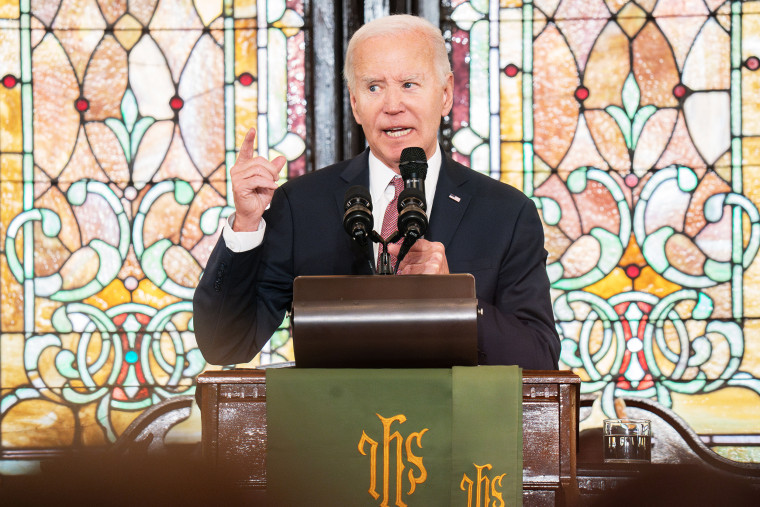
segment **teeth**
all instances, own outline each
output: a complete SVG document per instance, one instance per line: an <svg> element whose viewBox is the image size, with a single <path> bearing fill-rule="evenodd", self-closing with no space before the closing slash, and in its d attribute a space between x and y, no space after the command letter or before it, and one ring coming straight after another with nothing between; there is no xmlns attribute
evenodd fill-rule
<svg viewBox="0 0 760 507"><path fill-rule="evenodd" d="M392 137L399 137L403 136L407 134L412 130L409 128L402 129L394 128L395 129L390 129L385 131L387 135L391 136Z"/></svg>

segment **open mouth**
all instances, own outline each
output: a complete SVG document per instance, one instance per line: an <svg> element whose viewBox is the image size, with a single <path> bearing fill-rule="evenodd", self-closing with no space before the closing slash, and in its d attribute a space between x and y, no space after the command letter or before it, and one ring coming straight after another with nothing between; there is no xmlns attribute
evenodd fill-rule
<svg viewBox="0 0 760 507"><path fill-rule="evenodd" d="M395 127L397 128L385 129L384 131L388 136L393 137L401 137L406 135L412 131L412 128Z"/></svg>

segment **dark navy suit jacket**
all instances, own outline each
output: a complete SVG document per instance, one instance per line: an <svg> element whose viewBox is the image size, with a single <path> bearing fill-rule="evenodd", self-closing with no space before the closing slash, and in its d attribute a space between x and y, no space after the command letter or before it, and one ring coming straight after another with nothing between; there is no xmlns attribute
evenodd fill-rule
<svg viewBox="0 0 760 507"><path fill-rule="evenodd" d="M233 253L220 237L194 295L194 326L197 342L206 360L215 364L232 364L250 361L271 336L292 304L293 278L303 275L346 275L371 274L368 258L342 228L345 191L353 185L369 186L368 150L359 156L289 181L276 190L270 207L265 214L266 232L262 245L248 252ZM556 369L560 348L551 306L542 226L535 205L521 192L444 157L425 239L444 244L450 273L471 273L475 278L478 303L483 312L478 318L479 364L515 364L527 369Z"/></svg>

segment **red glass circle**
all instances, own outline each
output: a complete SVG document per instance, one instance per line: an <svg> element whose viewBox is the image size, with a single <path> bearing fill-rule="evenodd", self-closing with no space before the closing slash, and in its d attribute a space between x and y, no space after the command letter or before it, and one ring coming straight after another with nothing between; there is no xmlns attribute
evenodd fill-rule
<svg viewBox="0 0 760 507"><path fill-rule="evenodd" d="M634 265L630 265L625 268L625 272L628 277L632 279L636 278L641 274L641 270L638 266Z"/></svg>
<svg viewBox="0 0 760 507"><path fill-rule="evenodd" d="M9 75L4 76L2 79L3 85L7 88L12 88L18 83L18 79L14 76L9 74Z"/></svg>
<svg viewBox="0 0 760 507"><path fill-rule="evenodd" d="M750 70L754 71L760 68L760 59L754 56L748 58L745 62L745 66Z"/></svg>
<svg viewBox="0 0 760 507"><path fill-rule="evenodd" d="M170 100L169 104L172 109L176 111L180 110L183 106L184 104L184 100L177 96L173 96Z"/></svg>
<svg viewBox="0 0 760 507"><path fill-rule="evenodd" d="M505 74L509 77L515 77L519 71L519 69L516 65L512 64L508 64L505 69Z"/></svg>
<svg viewBox="0 0 760 507"><path fill-rule="evenodd" d="M75 102L75 107L77 111L82 112L86 111L89 107L89 103L86 98L79 97Z"/></svg>
<svg viewBox="0 0 760 507"><path fill-rule="evenodd" d="M639 182L639 178L634 174L630 174L626 175L624 180L626 185L630 188L634 188L638 183Z"/></svg>
<svg viewBox="0 0 760 507"><path fill-rule="evenodd" d="M254 79L252 75L251 74L246 72L246 73L241 74L238 79L241 85L245 86L249 86L253 83Z"/></svg>
<svg viewBox="0 0 760 507"><path fill-rule="evenodd" d="M582 86L581 86L576 89L575 94L576 99L580 101L586 100L589 96L589 91L586 87Z"/></svg>
<svg viewBox="0 0 760 507"><path fill-rule="evenodd" d="M673 92L674 96L678 98L683 98L686 94L687 90L685 86L683 84L679 84L674 87Z"/></svg>

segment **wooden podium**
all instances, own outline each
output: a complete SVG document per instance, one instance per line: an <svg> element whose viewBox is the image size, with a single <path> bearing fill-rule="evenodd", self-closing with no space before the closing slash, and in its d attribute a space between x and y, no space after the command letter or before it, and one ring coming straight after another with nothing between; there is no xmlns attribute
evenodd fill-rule
<svg viewBox="0 0 760 507"><path fill-rule="evenodd" d="M523 500L525 506L576 505L578 498L576 463L580 377L568 371L527 371L523 371ZM224 467L242 487L261 491L266 489L266 451L267 443L266 382L264 370L229 370L202 373L197 379L198 401L202 416L202 445L204 457L213 465Z"/></svg>

